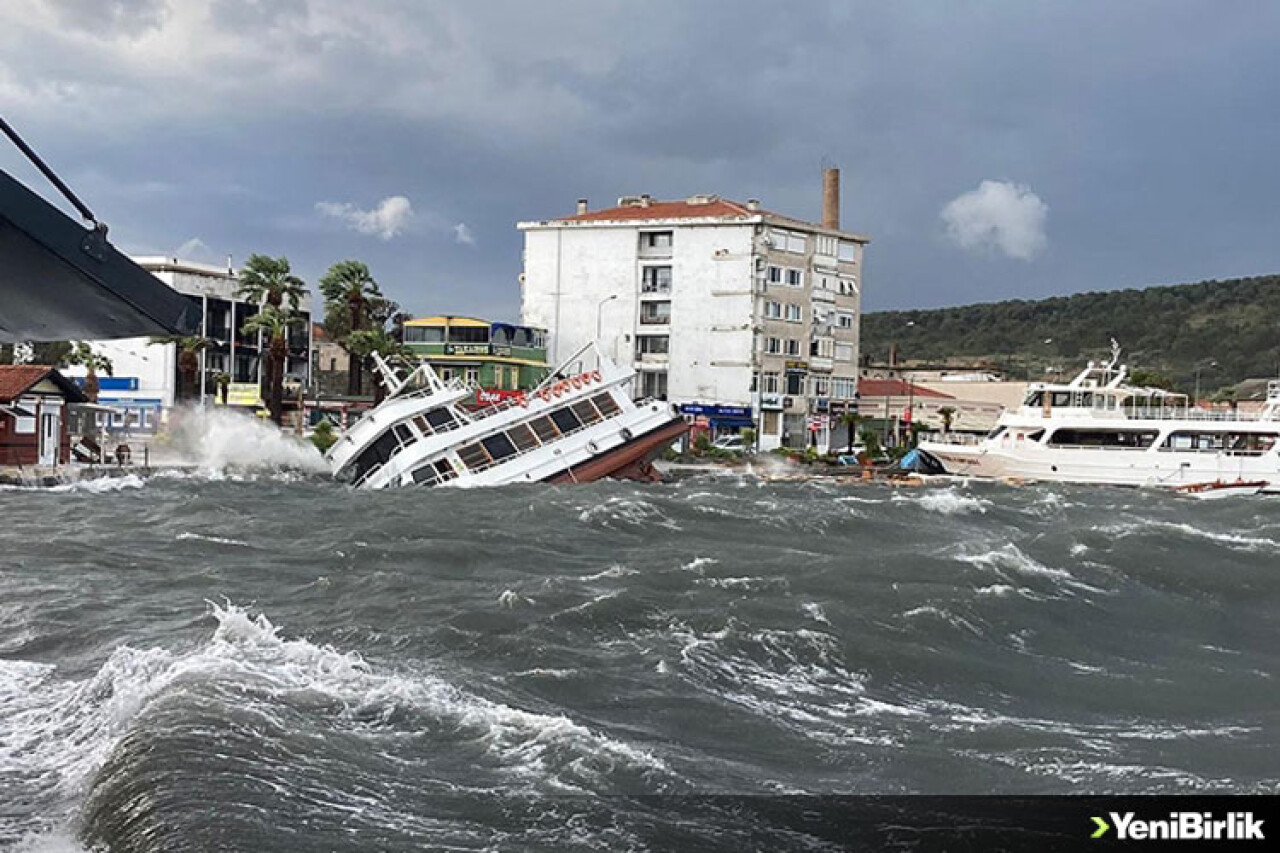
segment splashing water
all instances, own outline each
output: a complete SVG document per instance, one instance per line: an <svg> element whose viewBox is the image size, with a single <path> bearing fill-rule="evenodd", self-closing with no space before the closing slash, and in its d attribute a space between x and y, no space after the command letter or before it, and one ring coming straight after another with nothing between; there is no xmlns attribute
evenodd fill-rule
<svg viewBox="0 0 1280 853"><path fill-rule="evenodd" d="M273 425L251 416L222 409L185 408L172 413L170 439L164 450L182 464L193 465L205 474L221 474L230 471L250 471L291 469L309 473L329 473L329 468L317 450L309 443L281 431Z"/></svg>

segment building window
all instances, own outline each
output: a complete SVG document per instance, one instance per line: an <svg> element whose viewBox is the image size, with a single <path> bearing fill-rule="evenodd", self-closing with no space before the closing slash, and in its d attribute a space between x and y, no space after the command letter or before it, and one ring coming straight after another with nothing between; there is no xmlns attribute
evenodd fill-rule
<svg viewBox="0 0 1280 853"><path fill-rule="evenodd" d="M810 354L817 357L831 359L834 354L834 340L830 338L816 338L812 341Z"/></svg>
<svg viewBox="0 0 1280 853"><path fill-rule="evenodd" d="M640 324L668 324L670 320L671 301L666 301L641 302Z"/></svg>
<svg viewBox="0 0 1280 853"><path fill-rule="evenodd" d="M776 228L770 228L770 243L775 250L799 254L804 254L807 249L807 238L803 233Z"/></svg>
<svg viewBox="0 0 1280 853"><path fill-rule="evenodd" d="M640 397L645 398L653 398L665 400L667 395L667 372L643 371L639 373L640 381Z"/></svg>
<svg viewBox="0 0 1280 853"><path fill-rule="evenodd" d="M857 258L857 242L845 240L839 240L837 259L842 262L856 262Z"/></svg>
<svg viewBox="0 0 1280 853"><path fill-rule="evenodd" d="M650 354L665 354L669 353L669 336L663 335L646 335L637 337L637 352L639 355Z"/></svg>
<svg viewBox="0 0 1280 853"><path fill-rule="evenodd" d="M448 367L440 368L439 374L442 381L447 383L453 379L455 374L453 368Z"/></svg>
<svg viewBox="0 0 1280 853"><path fill-rule="evenodd" d="M815 253L830 257L836 256L837 248L837 238L827 235L815 235Z"/></svg>
<svg viewBox="0 0 1280 853"><path fill-rule="evenodd" d="M465 381L471 385L479 385L479 367L469 367L465 369Z"/></svg>
<svg viewBox="0 0 1280 853"><path fill-rule="evenodd" d="M856 392L856 380L849 378L834 378L832 382L832 386L833 397L837 399L854 399Z"/></svg>
<svg viewBox="0 0 1280 853"><path fill-rule="evenodd" d="M786 355L791 356L799 356L800 352L800 341L797 339L790 338L786 340Z"/></svg>
<svg viewBox="0 0 1280 853"><path fill-rule="evenodd" d="M790 396L804 396L805 374L797 372L788 372L786 376L786 394Z"/></svg>
<svg viewBox="0 0 1280 853"><path fill-rule="evenodd" d="M846 313L839 313L837 316L837 325L843 329L852 329L854 324L853 321L853 315Z"/></svg>
<svg viewBox="0 0 1280 853"><path fill-rule="evenodd" d="M776 394L780 392L780 377L779 373L773 372L767 372L762 374L761 385L761 392L767 394Z"/></svg>
<svg viewBox="0 0 1280 853"><path fill-rule="evenodd" d="M829 397L830 387L830 380L825 377L815 376L813 379L813 392L815 397Z"/></svg>
<svg viewBox="0 0 1280 853"><path fill-rule="evenodd" d="M642 232L640 236L642 249L656 250L669 249L672 247L673 237L673 231L654 231L652 232Z"/></svg>
<svg viewBox="0 0 1280 853"><path fill-rule="evenodd" d="M763 432L768 435L773 436L778 435L779 425L780 420L779 413L775 411L763 412L762 426Z"/></svg>
<svg viewBox="0 0 1280 853"><path fill-rule="evenodd" d="M802 311L801 306L788 304L786 307L786 320L790 322L801 322L802 318Z"/></svg>
<svg viewBox="0 0 1280 853"><path fill-rule="evenodd" d="M782 280L782 268L775 266L769 266L767 269L767 281L771 284L780 284Z"/></svg>
<svg viewBox="0 0 1280 853"><path fill-rule="evenodd" d="M672 277L672 268L668 266L647 266L642 269L642 293L670 293Z"/></svg>
<svg viewBox="0 0 1280 853"><path fill-rule="evenodd" d="M786 269L786 284L789 286L798 287L803 285L803 272L798 269Z"/></svg>
<svg viewBox="0 0 1280 853"><path fill-rule="evenodd" d="M780 319L782 316L782 307L780 302L776 301L766 301L764 308L764 317L771 319Z"/></svg>
<svg viewBox="0 0 1280 853"><path fill-rule="evenodd" d="M781 339L777 337L771 336L770 337L766 337L764 351L768 354L781 354Z"/></svg>
<svg viewBox="0 0 1280 853"><path fill-rule="evenodd" d="M854 357L853 354L853 345L845 343L836 343L834 349L834 360L842 362L852 362Z"/></svg>

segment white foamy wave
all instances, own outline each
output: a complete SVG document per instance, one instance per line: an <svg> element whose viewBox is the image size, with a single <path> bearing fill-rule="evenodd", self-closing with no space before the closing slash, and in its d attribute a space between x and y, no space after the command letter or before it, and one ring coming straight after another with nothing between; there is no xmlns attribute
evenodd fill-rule
<svg viewBox="0 0 1280 853"><path fill-rule="evenodd" d="M702 575L705 567L719 563L717 559L709 557L697 556L692 560L682 565L680 570L692 571Z"/></svg>
<svg viewBox="0 0 1280 853"><path fill-rule="evenodd" d="M119 741L152 702L178 684L227 684L242 687L243 702L276 702L296 698L325 697L354 717L391 716L404 706L441 720L447 728L461 731L507 769L558 789L584 791L621 766L638 772L667 771L663 762L646 751L596 732L564 716L526 711L477 696L434 676L378 673L355 653L344 653L300 639L284 639L265 616L252 617L239 607L214 605L211 612L218 624L210 640L192 652L179 655L163 649L116 648L94 676L80 681L57 679L52 665L0 660L0 773L18 780L44 803L50 831L66 825L87 792L87 785Z"/></svg>
<svg viewBox="0 0 1280 853"><path fill-rule="evenodd" d="M598 524L606 528L613 529L624 526L662 527L672 530L681 530L680 526L670 519L656 506L642 499L635 498L613 497L601 503L583 509L578 516L580 520L587 523Z"/></svg>
<svg viewBox="0 0 1280 853"><path fill-rule="evenodd" d="M105 494L144 488L145 479L131 473L120 476L107 476L88 478L65 483L59 483L51 486L35 485L0 485L0 491L23 491L58 494Z"/></svg>
<svg viewBox="0 0 1280 853"><path fill-rule="evenodd" d="M1262 537L1214 531L1184 523L1145 520L1139 523L1108 525L1095 528L1096 531L1117 538L1149 534L1155 529L1204 540L1219 544L1231 549L1249 552L1280 552L1280 541Z"/></svg>
<svg viewBox="0 0 1280 853"><path fill-rule="evenodd" d="M594 574L582 576L581 580L588 581L619 578L628 576L638 574L638 570L632 569L623 565L615 564L606 569Z"/></svg>
<svg viewBox="0 0 1280 853"><path fill-rule="evenodd" d="M156 458L193 466L201 473L214 476L239 471L259 472L286 469L316 474L329 472L329 466L311 443L282 431L273 424L252 416L220 408L205 409L183 408L172 414L168 441L156 444L152 452Z"/></svg>
<svg viewBox="0 0 1280 853"><path fill-rule="evenodd" d="M1009 570L1025 575L1031 575L1064 580L1073 580L1073 575L1065 570L1047 566L1035 560L1020 550L1016 545L1009 543L995 550L975 555L957 555L956 560L987 569L995 570L999 573Z"/></svg>
<svg viewBox="0 0 1280 853"><path fill-rule="evenodd" d="M207 535L191 532L181 532L176 537L176 541L197 541L218 544L245 547L249 547L248 543L243 541L231 538Z"/></svg>
<svg viewBox="0 0 1280 853"><path fill-rule="evenodd" d="M917 503L924 509L945 515L980 514L986 513L991 506L989 501L965 494L952 488L933 490L926 490L917 497L909 497L896 493L893 498L896 501L908 501Z"/></svg>

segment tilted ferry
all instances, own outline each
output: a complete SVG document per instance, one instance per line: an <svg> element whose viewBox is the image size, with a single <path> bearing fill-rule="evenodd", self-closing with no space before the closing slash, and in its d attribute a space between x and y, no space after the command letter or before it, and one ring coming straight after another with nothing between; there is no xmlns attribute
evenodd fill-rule
<svg viewBox="0 0 1280 853"><path fill-rule="evenodd" d="M541 482L582 482L605 478L657 480L651 461L689 428L671 405L659 400L632 401L628 390L634 371L614 365L591 343L574 354L535 389L473 412L464 406L477 389L460 378L443 381L426 362L402 379L381 358L375 357L388 397L342 434L325 456L337 476L364 490L408 486L478 486Z"/></svg>
<svg viewBox="0 0 1280 853"><path fill-rule="evenodd" d="M1203 409L1190 404L1186 395L1128 384L1128 367L1119 364L1119 347L1113 343L1112 358L1104 364L1091 363L1069 383L1033 383L1019 407L1005 412L985 439L977 444L954 444L945 440L921 442L920 449L937 459L949 473L984 477L1169 488L1186 492L1248 484L1255 491L1280 493L1280 381L1270 381L1265 405L1255 413Z"/></svg>

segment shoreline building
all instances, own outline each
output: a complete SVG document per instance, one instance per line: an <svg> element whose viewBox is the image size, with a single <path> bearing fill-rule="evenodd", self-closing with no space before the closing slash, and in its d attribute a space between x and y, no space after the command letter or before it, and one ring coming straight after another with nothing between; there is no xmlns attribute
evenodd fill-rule
<svg viewBox="0 0 1280 853"><path fill-rule="evenodd" d="M219 403L217 376L225 373L230 379L228 403L256 407L265 364L266 344L260 332L246 333L243 326L261 307L234 295L240 283L232 268L191 262L169 257L135 257L133 261L200 307L203 318L194 336L210 341L198 354L199 363L192 390L195 402ZM89 342L95 350L112 361L114 376L99 376L99 403L117 410L103 426L110 431L153 432L165 421L167 411L177 405L181 381L178 343L151 343L148 337ZM311 373L311 329L310 294L304 294L298 310L304 322L290 330L285 382L309 388ZM83 376L83 368L68 368L68 375Z"/></svg>
<svg viewBox="0 0 1280 853"><path fill-rule="evenodd" d="M736 202L708 194L677 201L657 201L646 195L620 198L616 207L592 212L582 199L574 216L518 223L525 236L522 300L522 322L547 329L552 364L593 339L616 363L633 365L637 372L631 393L675 401L687 415L722 433L753 425L760 448L831 446L832 411L856 409L863 252L869 237L840 229L838 169L824 172L822 222L818 224L764 210L758 201Z"/></svg>
<svg viewBox="0 0 1280 853"><path fill-rule="evenodd" d="M468 317L442 315L405 321L404 326L404 344L417 358L428 363L444 382L459 376L479 388L476 402L481 405L496 403L518 391L536 387L548 373L546 334L541 328L503 323Z"/></svg>
<svg viewBox="0 0 1280 853"><path fill-rule="evenodd" d="M69 464L71 454L71 436L70 425L73 405L87 403L87 399L79 387L51 365L0 365L0 466L53 466Z"/></svg>

